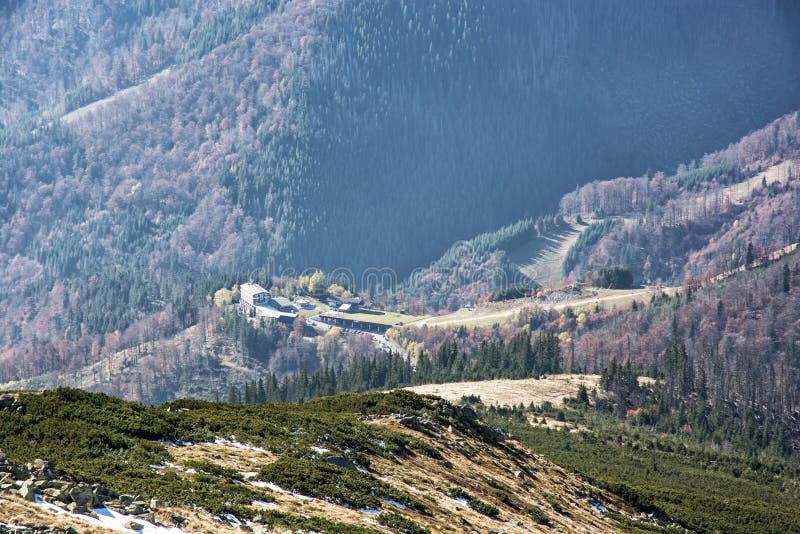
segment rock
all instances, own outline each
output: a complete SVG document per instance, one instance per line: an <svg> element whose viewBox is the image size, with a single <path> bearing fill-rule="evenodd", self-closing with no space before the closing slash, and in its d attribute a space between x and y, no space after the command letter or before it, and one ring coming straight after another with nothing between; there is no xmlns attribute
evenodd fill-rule
<svg viewBox="0 0 800 534"><path fill-rule="evenodd" d="M453 466L452 462L445 460L440 462L440 465L448 469L451 469Z"/></svg>
<svg viewBox="0 0 800 534"><path fill-rule="evenodd" d="M44 499L49 502L60 501L65 502L67 497L64 492L59 489L53 488L46 488L40 493L48 498Z"/></svg>
<svg viewBox="0 0 800 534"><path fill-rule="evenodd" d="M69 490L68 495L72 502L76 505L80 512L84 512L90 509L94 501L91 487L83 484L80 484Z"/></svg>
<svg viewBox="0 0 800 534"><path fill-rule="evenodd" d="M16 398L10 395L2 395L0 398L0 410L11 410L15 409L18 405Z"/></svg>
<svg viewBox="0 0 800 534"><path fill-rule="evenodd" d="M179 527L188 522L189 521L185 518L179 515L175 514L171 514L171 520L175 525Z"/></svg>
<svg viewBox="0 0 800 534"><path fill-rule="evenodd" d="M162 507L162 503L158 500L154 498L152 500L151 498L149 505L151 510L156 510Z"/></svg>
<svg viewBox="0 0 800 534"><path fill-rule="evenodd" d="M517 471L514 471L514 475L516 478L521 479L525 476L523 472L519 470L515 470Z"/></svg>
<svg viewBox="0 0 800 534"><path fill-rule="evenodd" d="M410 415L400 418L399 423L409 428L416 430L421 430L420 419L415 415Z"/></svg>
<svg viewBox="0 0 800 534"><path fill-rule="evenodd" d="M93 495L94 493L96 503L103 503L110 499L115 498L119 495L112 490L104 486L97 484L99 485L93 485Z"/></svg>
<svg viewBox="0 0 800 534"><path fill-rule="evenodd" d="M30 471L23 466L13 465L11 468L12 475L15 480L24 480L30 478Z"/></svg>
<svg viewBox="0 0 800 534"><path fill-rule="evenodd" d="M33 483L35 482L31 479L24 482L19 490L19 495L24 499L30 501L35 501L36 492Z"/></svg>
<svg viewBox="0 0 800 534"><path fill-rule="evenodd" d="M55 476L53 466L51 462L40 459L36 459L34 462L27 464L27 468L37 480L52 480Z"/></svg>
<svg viewBox="0 0 800 534"><path fill-rule="evenodd" d="M130 521L125 524L125 528L136 531L143 530L145 526L145 525L134 521Z"/></svg>
<svg viewBox="0 0 800 534"><path fill-rule="evenodd" d="M329 456L324 459L324 461L330 464L346 469L351 469L356 470L357 466L354 462L343 456Z"/></svg>
<svg viewBox="0 0 800 534"><path fill-rule="evenodd" d="M144 514L148 512L148 504L144 501L140 500L136 500L131 503L128 508L130 515L140 515Z"/></svg>

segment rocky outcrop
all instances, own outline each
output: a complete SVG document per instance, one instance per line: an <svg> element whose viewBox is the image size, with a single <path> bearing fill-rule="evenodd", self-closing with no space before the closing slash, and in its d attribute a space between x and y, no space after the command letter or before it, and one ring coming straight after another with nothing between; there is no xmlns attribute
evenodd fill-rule
<svg viewBox="0 0 800 534"><path fill-rule="evenodd" d="M16 397L12 395L0 395L0 411L11 411L19 413L20 415L24 414L25 410L23 405L19 403Z"/></svg>
<svg viewBox="0 0 800 534"><path fill-rule="evenodd" d="M508 438L502 431L488 425L480 419L472 408L468 406L457 406L443 399L431 399L427 399L430 407L430 415L425 411L421 415L411 414L392 414L392 418L396 419L398 423L408 428L425 434L432 437L442 437L453 433L454 428L470 437L474 437L493 444L499 444Z"/></svg>
<svg viewBox="0 0 800 534"><path fill-rule="evenodd" d="M107 507L120 513L149 521L153 520L151 505L141 497L130 495L120 495L100 484L89 484L76 482L67 477L58 477L53 466L50 462L38 459L24 465L18 465L10 462L4 452L0 449L0 492L15 494L28 501L34 502L39 499L73 513L95 516L93 509L99 507ZM58 529L51 532L63 532Z"/></svg>

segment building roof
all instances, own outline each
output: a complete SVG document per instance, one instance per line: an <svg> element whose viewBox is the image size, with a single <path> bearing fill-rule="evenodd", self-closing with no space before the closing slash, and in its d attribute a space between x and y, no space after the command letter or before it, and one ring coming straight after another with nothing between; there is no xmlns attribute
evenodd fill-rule
<svg viewBox="0 0 800 534"><path fill-rule="evenodd" d="M266 317L276 319L280 319L284 318L289 319L293 319L297 317L299 313L293 312L284 312L276 309L263 306L256 306L255 308L257 316L262 317Z"/></svg>
<svg viewBox="0 0 800 534"><path fill-rule="evenodd" d="M248 283L241 284L240 289L240 293L244 294L245 293L250 294L269 293L267 290L258 284L248 282Z"/></svg>
<svg viewBox="0 0 800 534"><path fill-rule="evenodd" d="M349 303L346 303L339 306L338 310L340 311L347 312L351 311L353 306Z"/></svg>
<svg viewBox="0 0 800 534"><path fill-rule="evenodd" d="M271 302L275 304L281 308L290 307L291 307L292 304L290 300L284 297L275 297L271 299Z"/></svg>

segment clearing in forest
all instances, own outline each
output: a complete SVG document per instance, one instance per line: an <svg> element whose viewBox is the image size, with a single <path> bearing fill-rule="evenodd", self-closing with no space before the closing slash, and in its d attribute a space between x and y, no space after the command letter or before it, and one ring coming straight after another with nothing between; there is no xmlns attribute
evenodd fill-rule
<svg viewBox="0 0 800 534"><path fill-rule="evenodd" d="M588 227L587 223L579 223L574 219L565 217L565 224L559 229L531 239L508 254L509 260L518 265L521 272L529 278L535 281L545 288L554 288L562 285L563 279L562 266L567 253L584 229Z"/></svg>
<svg viewBox="0 0 800 534"><path fill-rule="evenodd" d="M546 401L551 403L555 406L562 405L564 397L575 397L581 383L589 390L599 387L600 375L561 374L549 376L537 379L503 379L483 381L440 384L429 384L405 388L419 394L430 394L438 396L452 402L460 401L463 396L477 395L485 405L508 406L523 404L527 407L532 402L538 405Z"/></svg>

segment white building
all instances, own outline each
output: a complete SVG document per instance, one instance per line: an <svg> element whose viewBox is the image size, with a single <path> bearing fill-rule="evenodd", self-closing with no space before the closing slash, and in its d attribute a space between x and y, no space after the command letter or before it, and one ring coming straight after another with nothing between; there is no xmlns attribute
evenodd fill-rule
<svg viewBox="0 0 800 534"><path fill-rule="evenodd" d="M244 311L252 314L256 306L265 306L271 297L271 293L259 285L252 283L245 283L240 286L240 305Z"/></svg>

